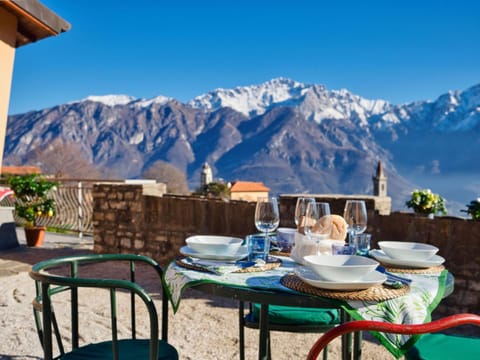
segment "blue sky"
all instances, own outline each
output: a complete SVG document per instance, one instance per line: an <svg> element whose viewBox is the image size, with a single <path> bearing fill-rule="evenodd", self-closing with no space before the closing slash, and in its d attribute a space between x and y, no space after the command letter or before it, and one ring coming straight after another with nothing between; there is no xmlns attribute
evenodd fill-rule
<svg viewBox="0 0 480 360"><path fill-rule="evenodd" d="M145 98L163 95L185 101L216 88L228 88L261 83L275 77L285 77L307 83L323 84L329 89L345 88L361 96L371 99L381 98L396 103L433 99L450 90L463 90L480 82L480 0L437 1L425 0L382 1L262 0L156 0L117 1L109 0L40 0L73 25L69 32L17 49L9 113L15 114L44 108L94 95L123 94Z"/></svg>

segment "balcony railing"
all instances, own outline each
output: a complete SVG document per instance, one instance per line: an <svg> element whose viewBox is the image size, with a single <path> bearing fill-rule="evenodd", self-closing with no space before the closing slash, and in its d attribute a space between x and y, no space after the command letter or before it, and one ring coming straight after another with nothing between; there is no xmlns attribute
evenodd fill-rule
<svg viewBox="0 0 480 360"><path fill-rule="evenodd" d="M52 196L56 202L56 215L49 217L45 216L39 218L38 224L45 226L60 232L69 232L78 233L79 237L86 235L93 235L93 199L92 192L94 181L67 181L61 180L58 185L56 191L52 192ZM1 201L0 206L14 206L14 197L7 197ZM20 225L25 224L24 220L14 215L15 222Z"/></svg>

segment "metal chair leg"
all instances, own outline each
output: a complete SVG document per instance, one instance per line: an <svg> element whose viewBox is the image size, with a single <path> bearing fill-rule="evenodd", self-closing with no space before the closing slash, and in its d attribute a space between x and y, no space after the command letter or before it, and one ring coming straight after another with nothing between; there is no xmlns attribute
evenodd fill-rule
<svg viewBox="0 0 480 360"><path fill-rule="evenodd" d="M244 327L245 329L244 310L244 303L243 301L239 301L239 356L240 360L244 360L245 358L245 334Z"/></svg>
<svg viewBox="0 0 480 360"><path fill-rule="evenodd" d="M351 360L352 356L352 348L351 350L352 342L352 337L351 333L347 333L349 334L342 335L342 360ZM349 315L345 310L341 309L340 311L341 321L342 324L351 320Z"/></svg>
<svg viewBox="0 0 480 360"><path fill-rule="evenodd" d="M362 354L362 331L354 332L353 356L353 359L356 360L361 360Z"/></svg>

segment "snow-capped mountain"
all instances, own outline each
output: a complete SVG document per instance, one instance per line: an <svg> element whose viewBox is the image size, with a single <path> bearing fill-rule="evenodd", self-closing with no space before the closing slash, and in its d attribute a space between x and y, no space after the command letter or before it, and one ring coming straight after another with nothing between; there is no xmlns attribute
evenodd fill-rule
<svg viewBox="0 0 480 360"><path fill-rule="evenodd" d="M154 104L161 106L169 102L170 101L174 101L174 99L170 97L166 97L161 95L158 96L150 99L141 99L137 101L133 102L132 106L136 108L145 108L149 107Z"/></svg>
<svg viewBox="0 0 480 360"><path fill-rule="evenodd" d="M77 101L73 102L76 103L87 101L97 102L112 107L118 105L125 105L131 102L137 100L134 97L126 95L103 95L99 96L89 96L84 99Z"/></svg>
<svg viewBox="0 0 480 360"><path fill-rule="evenodd" d="M111 107L128 104L136 108L145 108L149 107L154 104L159 105L163 105L170 101L174 101L173 98L160 95L150 99L139 99L131 96L125 95L119 95L111 94L109 95L89 96L81 100L71 102L68 104L82 103L88 101L102 104Z"/></svg>
<svg viewBox="0 0 480 360"><path fill-rule="evenodd" d="M217 89L206 94L194 98L187 103L195 108L205 109L214 111L224 107L228 107L247 116L261 115L274 106L289 101L293 104L304 95L310 86L299 82L283 78L277 78L258 85L239 87L232 89Z"/></svg>
<svg viewBox="0 0 480 360"><path fill-rule="evenodd" d="M274 107L283 106L296 107L306 117L319 123L324 119L341 119L354 117L358 119L362 125L366 125L367 118L372 115L385 112L390 106L387 102L380 100L368 100L355 95L346 90L328 91L324 85L305 84L285 78L276 78L262 84L240 87L232 89L218 89L197 97L188 102L192 107L216 111L221 108L228 107L247 116L261 115Z"/></svg>
<svg viewBox="0 0 480 360"><path fill-rule="evenodd" d="M200 169L207 160L218 179L263 181L276 193L370 193L372 189L371 177L379 160L383 161L389 180L389 192L396 208L401 208L415 183L441 193L434 185L454 173L473 174L473 179L478 179L479 171L475 165L480 148L480 84L464 91L451 91L434 101L422 101L401 105L394 105L382 100L367 100L346 90L328 90L324 85L306 84L279 77L258 85L216 90L197 97L186 104L163 95L147 100L123 95L92 96L83 100L9 118L5 148L5 163L26 164L37 159L39 151L53 146L56 141L79 144L82 156L89 162L119 177L138 177L157 160L167 161L186 172L192 189L198 186ZM445 187L445 193L452 188L462 192L461 203L478 197L480 186L469 178L462 183ZM460 198L452 193L451 200Z"/></svg>

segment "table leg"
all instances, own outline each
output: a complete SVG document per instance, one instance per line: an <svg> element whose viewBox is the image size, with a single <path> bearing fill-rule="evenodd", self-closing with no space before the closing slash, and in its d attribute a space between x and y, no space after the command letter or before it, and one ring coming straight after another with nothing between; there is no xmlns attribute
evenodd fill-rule
<svg viewBox="0 0 480 360"><path fill-rule="evenodd" d="M258 356L259 360L270 360L269 347L270 338L269 340L268 319L268 311L269 305L262 303L260 307L259 330L259 352Z"/></svg>

